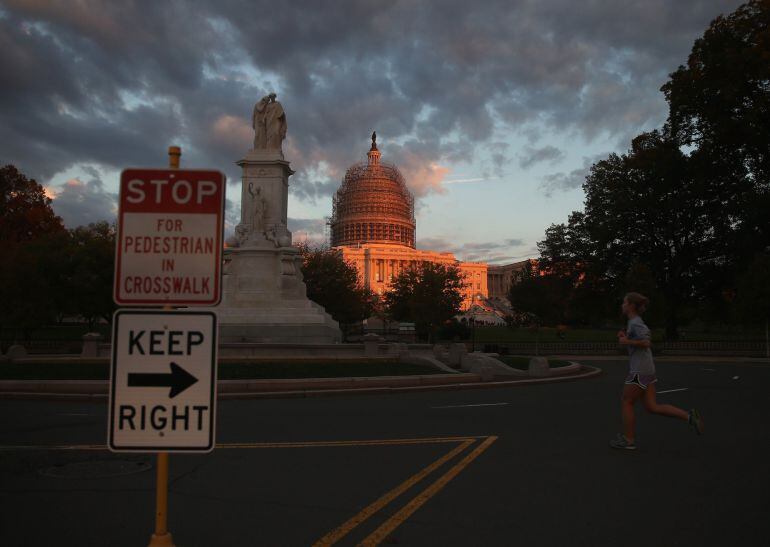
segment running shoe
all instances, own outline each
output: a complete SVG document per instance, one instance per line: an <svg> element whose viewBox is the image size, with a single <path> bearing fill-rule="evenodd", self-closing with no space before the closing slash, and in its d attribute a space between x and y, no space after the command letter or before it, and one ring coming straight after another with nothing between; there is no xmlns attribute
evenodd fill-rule
<svg viewBox="0 0 770 547"><path fill-rule="evenodd" d="M634 443L627 440L624 435L618 434L614 440L610 441L610 446L615 449L632 450L636 450L637 446Z"/></svg>
<svg viewBox="0 0 770 547"><path fill-rule="evenodd" d="M697 409L694 408L689 411L688 416L688 423L694 430L698 435L703 435L703 421Z"/></svg>

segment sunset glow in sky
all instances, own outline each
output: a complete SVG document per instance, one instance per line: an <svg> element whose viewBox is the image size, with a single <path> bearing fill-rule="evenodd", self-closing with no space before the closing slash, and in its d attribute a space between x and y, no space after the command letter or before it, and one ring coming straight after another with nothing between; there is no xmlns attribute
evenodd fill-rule
<svg viewBox="0 0 770 547"><path fill-rule="evenodd" d="M235 163L251 146L250 116L254 103L269 92L276 92L287 113L288 135L283 151L297 173L290 179L289 227L298 239L320 240L325 217L331 214L331 198L349 165L365 159L371 132L376 129L383 161L398 164L416 198L418 248L454 252L462 259L504 263L538 255L535 246L550 223L565 221L569 212L582 207L581 183L591 163L613 152L624 152L636 134L662 125L668 108L659 89L669 73L685 62L693 43L717 15L733 11L741 2L724 0L609 0L587 3L568 0L405 2L282 2L204 0L184 2L130 2L5 0L0 7L0 68L6 77L0 92L0 162L13 164L45 186L67 226L114 219L118 176L123 167L165 166L168 145L182 146L182 167L220 169L228 176L228 231L239 216L239 170Z"/></svg>

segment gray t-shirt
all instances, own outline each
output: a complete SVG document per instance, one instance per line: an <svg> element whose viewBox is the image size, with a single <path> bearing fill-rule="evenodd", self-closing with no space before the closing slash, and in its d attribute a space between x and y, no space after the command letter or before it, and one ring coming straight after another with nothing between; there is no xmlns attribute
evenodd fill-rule
<svg viewBox="0 0 770 547"><path fill-rule="evenodd" d="M650 348L645 348L632 346L628 346L629 358L629 372L632 374L637 373L641 375L651 375L655 374L655 367ZM628 321L626 333L628 339L633 340L650 340L651 336L650 330L639 315Z"/></svg>

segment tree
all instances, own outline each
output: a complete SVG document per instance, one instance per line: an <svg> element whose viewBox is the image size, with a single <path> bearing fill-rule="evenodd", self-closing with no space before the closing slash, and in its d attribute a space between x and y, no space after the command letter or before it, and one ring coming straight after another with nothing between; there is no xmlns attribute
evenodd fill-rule
<svg viewBox="0 0 770 547"><path fill-rule="evenodd" d="M727 17L718 17L693 47L686 66L679 67L662 89L669 104L669 116L664 128L637 136L626 154L614 154L594 164L583 186L586 195L584 211L571 214L569 223L551 226L539 246L544 277L575 278L570 269L580 274L562 304L567 318L587 317L590 300L603 301L606 311L615 314L609 304L635 285L646 284L656 310L664 313L667 338L677 338L679 325L695 307L720 300L735 287L735 278L745 269L754 254L770 245L770 147L770 2L758 0L749 2ZM532 298L520 290L521 298Z"/></svg>
<svg viewBox="0 0 770 547"><path fill-rule="evenodd" d="M549 311L543 317L547 322L556 323L585 324L599 324L607 315L608 289L602 263L598 262L587 227L585 214L581 212L574 212L569 215L567 224L553 224L546 230L545 239L537 244L540 254L537 275L529 279L529 283L514 290L517 299L525 301L532 299L527 293L527 285L541 285L548 295ZM543 314L530 310L530 313Z"/></svg>
<svg viewBox="0 0 770 547"><path fill-rule="evenodd" d="M462 291L466 284L462 273L456 265L446 265L429 262L423 262L416 266L405 270L395 277L389 290L384 294L384 302L387 315L393 320L413 322L418 336L431 342L434 340L436 329L460 313L460 307L463 300Z"/></svg>
<svg viewBox="0 0 770 547"><path fill-rule="evenodd" d="M770 322L770 286L767 281L770 277L770 253L758 253L743 275L739 278L737 292L737 306L741 319L748 324L764 323L766 347L766 356L770 358L770 344L768 331Z"/></svg>
<svg viewBox="0 0 770 547"><path fill-rule="evenodd" d="M60 218L55 215L51 207L51 199L46 196L43 187L21 173L12 164L0 168L0 254L3 263L0 273L0 327L19 329L23 330L53 320L60 314L62 298L66 292L64 269L66 262L67 235Z"/></svg>
<svg viewBox="0 0 770 547"><path fill-rule="evenodd" d="M69 299L67 283L69 235L65 231L39 237L26 243L6 247L0 274L0 326L18 331L23 331L51 323L59 319L66 312L66 303Z"/></svg>
<svg viewBox="0 0 770 547"><path fill-rule="evenodd" d="M604 278L621 293L629 267L636 263L643 264L651 271L666 302L666 334L669 339L676 339L684 306L693 300L707 285L708 276L704 275L710 265L724 263L730 237L730 211L724 204L732 198L723 188L711 186L691 172L688 159L673 140L660 132L654 131L636 137L628 153L621 156L614 154L594 165L583 186L585 193L585 221L597 265L601 264Z"/></svg>
<svg viewBox="0 0 770 547"><path fill-rule="evenodd" d="M747 269L739 279L737 290L737 308L741 319L747 324L757 324L767 322L770 318L770 285L768 281L770 277L770 253L758 253Z"/></svg>
<svg viewBox="0 0 770 547"><path fill-rule="evenodd" d="M361 321L371 315L376 304L376 298L373 292L362 286L359 282L358 272L355 266L345 261L341 251L337 249L321 248L312 249L305 244L299 247L303 259L302 272L307 289L308 298L324 307L327 312L340 323L344 331L346 325Z"/></svg>
<svg viewBox="0 0 770 547"><path fill-rule="evenodd" d="M698 177L725 196L732 195L721 204L730 215L730 229L727 233L729 252L726 262L712 271L713 293L718 294L734 287L735 280L748 266L755 254L770 245L770 222L767 212L770 207L770 30L770 3L765 0L752 0L728 15L717 17L693 47L686 64L678 68L662 88L670 107L667 129L679 144L693 148L691 162Z"/></svg>
<svg viewBox="0 0 770 547"><path fill-rule="evenodd" d="M34 180L28 178L12 165L6 165L0 169L0 246L5 247L9 245L32 240L53 233L62 232L64 228L61 219L55 215L51 207L51 199L46 196L43 187Z"/></svg>
<svg viewBox="0 0 770 547"><path fill-rule="evenodd" d="M114 276L114 267L116 232L115 226L105 221L71 229L69 240L69 263L67 281L69 300L66 306L69 313L82 316L88 324L91 330L100 318L109 321L115 308L112 297Z"/></svg>
<svg viewBox="0 0 770 547"><path fill-rule="evenodd" d="M711 155L711 167L728 165L727 172L736 171L738 175L760 185L767 185L770 175L770 35L770 3L765 0L751 0L729 15L716 17L702 37L695 42L685 66L680 66L662 88L670 107L668 124L673 137L679 142Z"/></svg>
<svg viewBox="0 0 770 547"><path fill-rule="evenodd" d="M513 309L530 317L539 326L543 324L559 322L564 310L561 304L560 292L556 276L542 275L538 268L529 263L520 271L514 272L511 286L509 290L508 298ZM556 230L560 233L561 229L552 227L550 228L552 235Z"/></svg>

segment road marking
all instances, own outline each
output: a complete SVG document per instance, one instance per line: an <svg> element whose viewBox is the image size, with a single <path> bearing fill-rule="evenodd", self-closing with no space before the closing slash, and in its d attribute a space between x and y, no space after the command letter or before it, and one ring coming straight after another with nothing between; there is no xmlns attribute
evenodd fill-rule
<svg viewBox="0 0 770 547"><path fill-rule="evenodd" d="M510 404L506 402L501 402L499 403L493 403L475 404L453 405L442 406L438 406L430 407L433 409L440 409L457 408L476 407L499 406L504 406Z"/></svg>
<svg viewBox="0 0 770 547"><path fill-rule="evenodd" d="M360 524L365 521L392 501L442 465L462 452L473 443L475 439L469 439L423 469L393 489L388 492L341 525L330 532L313 544L313 547L325 547L333 545Z"/></svg>
<svg viewBox="0 0 770 547"><path fill-rule="evenodd" d="M485 436L463 436L459 437L437 437L405 439L355 440L332 441L287 442L267 443L220 443L215 446L220 449L266 449L289 448L334 447L340 446L345 447L368 446L425 444L458 443L488 438ZM48 450L55 451L78 450L107 450L106 445L83 445L0 445L0 451L25 450Z"/></svg>
<svg viewBox="0 0 770 547"><path fill-rule="evenodd" d="M381 497L315 543L314 547L331 546L345 536L352 530L432 473L470 447L476 440L484 439L482 443L446 473L417 496L364 540L363 545L377 545L456 476L495 441L499 437L493 436L459 436L455 437L429 437L423 438L294 442L270 443L222 443L215 446L221 449L263 449L326 447L348 447L456 443L461 443L444 455ZM100 451L107 450L106 445L90 444L77 445L0 445L0 451Z"/></svg>
<svg viewBox="0 0 770 547"><path fill-rule="evenodd" d="M372 547L378 545L383 541L399 526L432 497L443 488L475 459L499 438L495 436L490 436L463 459L406 505L361 542L359 545L365 547Z"/></svg>
<svg viewBox="0 0 770 547"><path fill-rule="evenodd" d="M464 436L462 437L438 437L407 439L360 440L334 441L289 442L277 443L233 443L217 445L217 448L293 448L316 447L355 446L405 445L418 444L455 443L469 441L487 437L483 436Z"/></svg>
<svg viewBox="0 0 770 547"><path fill-rule="evenodd" d="M687 388L677 388L679 389L674 389L661 391L657 391L657 394L671 393L674 392L686 391L689 389Z"/></svg>
<svg viewBox="0 0 770 547"><path fill-rule="evenodd" d="M5 446L0 445L0 451L23 451L27 450L32 451L38 450L39 451L75 451L80 450L84 451L103 450L107 450L106 445L3 445Z"/></svg>

